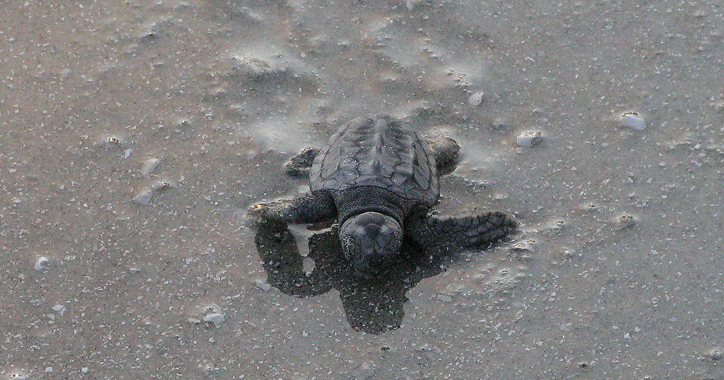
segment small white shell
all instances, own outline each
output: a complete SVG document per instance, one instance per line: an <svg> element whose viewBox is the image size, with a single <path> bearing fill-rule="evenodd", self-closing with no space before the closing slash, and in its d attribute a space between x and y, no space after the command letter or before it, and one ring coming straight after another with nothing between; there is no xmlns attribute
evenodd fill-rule
<svg viewBox="0 0 724 380"><path fill-rule="evenodd" d="M483 92L476 92L469 96L468 101L471 106L476 107L483 103L484 94Z"/></svg>
<svg viewBox="0 0 724 380"><path fill-rule="evenodd" d="M216 325L223 323L225 319L224 315L220 313L210 313L212 314L208 314L203 317L203 321L208 323L212 323Z"/></svg>
<svg viewBox="0 0 724 380"><path fill-rule="evenodd" d="M30 375L22 371L12 371L3 377L3 379L14 380L26 380L30 379Z"/></svg>
<svg viewBox="0 0 724 380"><path fill-rule="evenodd" d="M48 258L43 256L44 257L39 257L36 261L34 267L35 270L40 271L46 269L47 266L50 261Z"/></svg>
<svg viewBox="0 0 724 380"><path fill-rule="evenodd" d="M625 127L631 128L640 131L646 129L646 122L638 113L634 112L627 112L622 114L619 122L620 126Z"/></svg>

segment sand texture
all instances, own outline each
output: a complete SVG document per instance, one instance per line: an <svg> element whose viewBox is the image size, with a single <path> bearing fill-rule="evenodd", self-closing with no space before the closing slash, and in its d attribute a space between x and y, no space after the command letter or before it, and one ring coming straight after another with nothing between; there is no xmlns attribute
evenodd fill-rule
<svg viewBox="0 0 724 380"><path fill-rule="evenodd" d="M4 1L0 10L0 379L698 379L724 379L724 228L724 7L720 1L540 1L136 0ZM321 147L343 122L370 113L386 113L405 121L422 135L445 134L459 141L465 156L456 171L440 180L442 198L436 209L453 216L487 209L511 212L521 224L520 234L489 250L468 252L437 262L407 262L383 283L364 283L350 274L331 226L252 229L244 214L251 203L305 193L309 184L285 175L282 164L307 146Z"/></svg>

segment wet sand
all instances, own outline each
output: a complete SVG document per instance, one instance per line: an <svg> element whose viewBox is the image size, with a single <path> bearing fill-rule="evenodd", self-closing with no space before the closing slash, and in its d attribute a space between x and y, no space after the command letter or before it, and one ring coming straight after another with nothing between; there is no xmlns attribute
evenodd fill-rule
<svg viewBox="0 0 724 380"><path fill-rule="evenodd" d="M724 27L722 7L715 2L563 2L381 1L377 2L269 1L83 1L52 4L11 0L0 3L0 52L3 91L0 97L0 282L2 286L0 375L4 379L127 379L150 378L267 379L723 379L722 171L724 159ZM455 215L490 209L512 212L523 227L512 240L486 251L470 252L426 266L404 265L383 285L351 280L331 230L299 227L263 234L245 223L245 207L257 201L307 192L306 182L286 177L281 164L306 146L321 146L343 121L367 113L387 113L404 120L424 135L442 131L460 142L466 157L454 173L443 178L440 211ZM632 111L642 120L619 120ZM270 268L270 258L285 265Z"/></svg>

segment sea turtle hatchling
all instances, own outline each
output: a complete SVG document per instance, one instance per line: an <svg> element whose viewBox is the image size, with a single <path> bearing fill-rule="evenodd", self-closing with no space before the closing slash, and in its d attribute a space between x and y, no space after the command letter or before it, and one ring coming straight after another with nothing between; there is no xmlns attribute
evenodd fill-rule
<svg viewBox="0 0 724 380"><path fill-rule="evenodd" d="M514 231L518 224L509 214L502 212L484 212L476 215L457 217L440 216L429 212L439 199L439 176L452 172L458 160L460 147L454 140L441 136L429 141L422 140L416 132L399 121L388 116L359 117L342 126L323 149L307 148L287 163L287 172L293 175L309 175L311 193L295 199L258 203L249 208L249 215L255 222L312 223L338 219L339 235L344 254L358 272L368 277L375 277L384 273L393 263L401 248L403 235L425 249L434 252L463 248L484 247Z"/></svg>

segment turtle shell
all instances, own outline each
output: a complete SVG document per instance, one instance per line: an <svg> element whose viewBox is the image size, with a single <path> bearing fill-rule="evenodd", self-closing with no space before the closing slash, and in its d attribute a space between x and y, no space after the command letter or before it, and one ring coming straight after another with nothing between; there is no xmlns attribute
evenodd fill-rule
<svg viewBox="0 0 724 380"><path fill-rule="evenodd" d="M341 128L331 138L328 145L319 152L314 161L310 173L310 186L312 191L324 191L339 192L362 186L376 186L392 192L409 201L433 207L439 196L439 185L434 157L426 144L413 129L388 116L357 117Z"/></svg>

